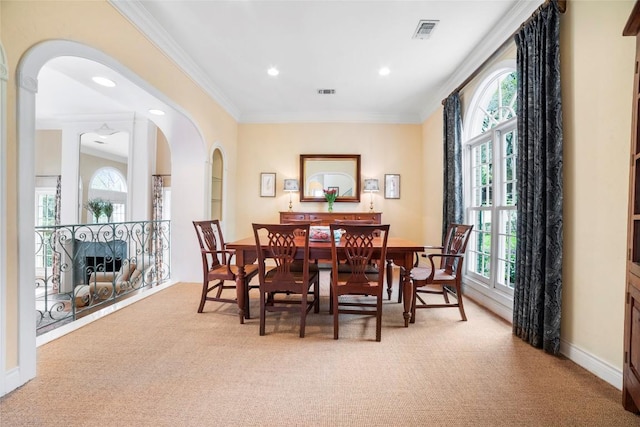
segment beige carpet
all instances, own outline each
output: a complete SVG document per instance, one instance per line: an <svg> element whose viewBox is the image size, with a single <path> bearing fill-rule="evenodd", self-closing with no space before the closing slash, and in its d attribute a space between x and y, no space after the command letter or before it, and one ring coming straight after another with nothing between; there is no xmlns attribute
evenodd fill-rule
<svg viewBox="0 0 640 427"><path fill-rule="evenodd" d="M37 378L0 400L0 426L265 426L314 425L393 426L640 426L640 417L622 410L620 391L567 360L546 355L511 335L510 325L469 301L467 311L469 322L462 322L456 309L419 310L417 323L404 329L401 304L385 301L381 344L375 342L374 318L343 317L340 341L333 340L331 316L327 313L328 302L325 296L321 313L309 315L306 338L298 338L297 318L272 313L267 322L267 336L259 337L257 317L240 326L234 305L208 303L203 314L196 313L200 289L198 284L179 284L39 348ZM258 315L257 299L252 299L253 314Z"/></svg>

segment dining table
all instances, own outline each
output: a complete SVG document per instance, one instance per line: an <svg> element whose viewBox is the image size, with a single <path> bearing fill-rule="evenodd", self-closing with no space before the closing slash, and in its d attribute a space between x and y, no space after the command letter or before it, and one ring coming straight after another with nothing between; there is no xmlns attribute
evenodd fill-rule
<svg viewBox="0 0 640 427"><path fill-rule="evenodd" d="M400 290L402 294L404 326L408 327L411 314L412 294L412 283L410 277L410 271L413 265L415 252L423 252L424 247L410 240L397 237L388 237L386 254L387 268L391 268L392 263L400 267ZM252 264L257 260L257 249L254 237L247 237L236 241L225 244L226 248L235 252L235 263L238 269L236 280L236 287L238 310L240 323L244 323L245 317L244 309L245 299L244 281L245 273L244 266ZM309 241L309 260L328 260L332 258L330 241ZM373 242L374 248L380 248L382 244L382 238L376 238ZM387 279L387 290L390 298L392 289L392 282ZM336 240L337 247L339 251L342 243ZM297 254L302 257L303 252L301 247ZM376 257L375 250L372 257ZM264 246L263 250L268 249Z"/></svg>

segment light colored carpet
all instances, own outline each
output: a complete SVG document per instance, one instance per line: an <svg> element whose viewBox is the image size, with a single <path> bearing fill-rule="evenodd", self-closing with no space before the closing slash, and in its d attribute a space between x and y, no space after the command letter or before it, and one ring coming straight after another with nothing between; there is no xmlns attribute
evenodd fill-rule
<svg viewBox="0 0 640 427"><path fill-rule="evenodd" d="M258 336L258 302L255 294L252 300L253 318L240 326L233 304L207 303L204 314L196 313L201 285L183 282L45 345L38 349L38 377L0 400L0 425L5 426L294 426L310 425L396 426L639 426L640 418L622 409L621 392L568 360L549 356L512 336L510 325L466 299L468 322L461 322L457 309L419 310L417 323L404 329L401 304L385 300L381 343L375 342L375 319L343 315L340 340L334 341L327 297L323 298L320 314L309 314L306 338L299 339L297 318L287 314L271 314L267 321L267 336Z"/></svg>

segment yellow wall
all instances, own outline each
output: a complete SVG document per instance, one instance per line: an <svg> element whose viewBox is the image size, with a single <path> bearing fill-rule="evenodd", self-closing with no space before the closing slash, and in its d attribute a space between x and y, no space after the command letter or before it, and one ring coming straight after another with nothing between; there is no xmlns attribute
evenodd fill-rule
<svg viewBox="0 0 640 427"><path fill-rule="evenodd" d="M443 174L442 170L443 158L443 108L440 107L422 124L423 154L421 159L423 187L421 193L425 195L421 202L422 211L423 239L421 243L425 245L440 245L442 240L442 213Z"/></svg>
<svg viewBox="0 0 640 427"><path fill-rule="evenodd" d="M599 358L618 369L622 369L625 269L630 132L635 48L635 38L620 36L634 3L630 1L602 2L571 2L561 22L561 61L564 121L564 214L564 254L562 340Z"/></svg>
<svg viewBox="0 0 640 427"><path fill-rule="evenodd" d="M299 178L299 154L361 154L361 178L379 178L381 191L373 195L374 210L383 213L382 222L392 224L389 234L404 237L421 236L422 230L420 207L423 195L421 160L422 146L420 125L350 124L243 124L239 125L238 154L241 164L237 171L237 187L242 196L237 211L237 237L251 236L251 222L279 221L279 212L288 210L289 194L282 191L284 178ZM401 199L384 199L384 174L401 174ZM276 198L259 197L260 172L276 172ZM336 203L333 211L368 211L370 203L369 194L362 194L360 203ZM309 202L299 203L299 194L293 193L293 211L309 211L326 210L326 203Z"/></svg>
<svg viewBox="0 0 640 427"><path fill-rule="evenodd" d="M216 142L224 147L228 167L235 171L237 127L236 121L205 93L172 62L140 33L106 1L13 1L1 0L0 5L0 38L6 50L9 69L9 80L7 86L7 165L6 177L7 189L7 299L6 309L7 321L7 369L17 365L17 253L16 216L17 198L16 194L17 174L16 119L16 69L21 58L29 48L42 41L54 39L74 40L101 50L116 59L159 90L188 112L202 133L208 146ZM231 182L231 213L235 204L235 183Z"/></svg>

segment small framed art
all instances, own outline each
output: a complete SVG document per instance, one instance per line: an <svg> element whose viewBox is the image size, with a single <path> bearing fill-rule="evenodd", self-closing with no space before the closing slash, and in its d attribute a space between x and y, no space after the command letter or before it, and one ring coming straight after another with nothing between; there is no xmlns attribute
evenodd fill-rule
<svg viewBox="0 0 640 427"><path fill-rule="evenodd" d="M385 174L385 180L384 197L387 199L400 199L400 174Z"/></svg>
<svg viewBox="0 0 640 427"><path fill-rule="evenodd" d="M260 197L275 197L276 179L276 173L260 173Z"/></svg>

